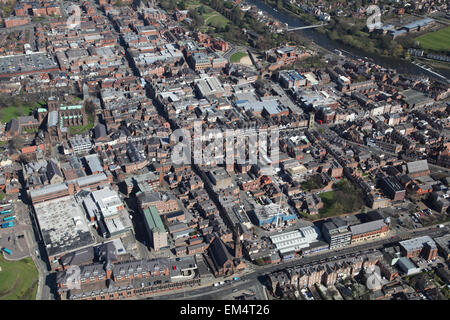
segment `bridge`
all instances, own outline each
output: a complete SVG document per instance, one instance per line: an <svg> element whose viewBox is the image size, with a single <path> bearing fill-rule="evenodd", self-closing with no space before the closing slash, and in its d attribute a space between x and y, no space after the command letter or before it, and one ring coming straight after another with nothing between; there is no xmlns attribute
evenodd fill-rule
<svg viewBox="0 0 450 320"><path fill-rule="evenodd" d="M288 32L290 31L303 30L305 29L316 28L326 25L328 25L328 23L321 23L321 24L306 26L299 27L293 28L289 28L289 26L287 30Z"/></svg>

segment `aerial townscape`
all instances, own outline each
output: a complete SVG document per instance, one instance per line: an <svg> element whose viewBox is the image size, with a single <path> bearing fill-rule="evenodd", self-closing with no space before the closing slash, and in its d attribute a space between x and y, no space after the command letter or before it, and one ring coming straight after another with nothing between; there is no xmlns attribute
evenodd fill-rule
<svg viewBox="0 0 450 320"><path fill-rule="evenodd" d="M450 300L450 3L446 0L50 0L0 0L0 300L263 300L267 301L292 300Z"/></svg>

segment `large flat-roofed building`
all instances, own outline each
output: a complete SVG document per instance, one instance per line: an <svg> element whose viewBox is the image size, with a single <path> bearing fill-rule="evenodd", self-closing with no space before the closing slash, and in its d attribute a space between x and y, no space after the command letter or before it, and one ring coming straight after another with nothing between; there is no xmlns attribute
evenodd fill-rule
<svg viewBox="0 0 450 320"><path fill-rule="evenodd" d="M104 218L114 217L114 216L118 215L119 211L125 209L122 201L119 197L117 192L112 190L108 187L103 188L103 189L92 192L92 198L96 203L100 210Z"/></svg>
<svg viewBox="0 0 450 320"><path fill-rule="evenodd" d="M39 226L43 239L51 266L54 268L59 258L65 254L88 246L94 243L94 239L90 231L86 217L82 209L72 196L67 196L62 198L34 204L34 208Z"/></svg>
<svg viewBox="0 0 450 320"><path fill-rule="evenodd" d="M222 85L218 79L217 77L205 77L203 78L198 80L196 84L196 88L199 94L202 98L210 97L213 96L220 97L224 94L225 90L224 90Z"/></svg>
<svg viewBox="0 0 450 320"><path fill-rule="evenodd" d="M74 153L80 153L89 151L92 147L92 144L89 138L90 137L86 137L79 135L72 137L69 138L69 142L72 149Z"/></svg>
<svg viewBox="0 0 450 320"><path fill-rule="evenodd" d="M166 230L159 214L155 206L151 206L143 210L145 225L147 231L149 235L150 244L155 251L159 251L160 249L168 246L167 235L168 234Z"/></svg>
<svg viewBox="0 0 450 320"><path fill-rule="evenodd" d="M58 66L52 56L46 53L31 53L29 54L16 55L6 56L0 57L0 78L21 75L36 73L48 72L57 71L59 70Z"/></svg>
<svg viewBox="0 0 450 320"><path fill-rule="evenodd" d="M132 229L132 224L126 210L124 210L124 205L117 192L112 190L108 187L91 192L83 190L76 195L80 199L80 203L82 203L87 213L87 215L91 221L97 220L99 226L99 230L102 236L108 237L124 233Z"/></svg>
<svg viewBox="0 0 450 320"><path fill-rule="evenodd" d="M281 208L279 204L273 204L275 203L257 207L252 211L255 224L259 226L280 226L285 223L290 223L295 222L297 217L295 213L291 212L285 208Z"/></svg>
<svg viewBox="0 0 450 320"><path fill-rule="evenodd" d="M434 259L437 255L438 249L435 243L431 237L427 236L422 236L399 242L401 249L402 253L408 258L422 256L425 260L430 260Z"/></svg>
<svg viewBox="0 0 450 320"><path fill-rule="evenodd" d="M349 230L347 225L345 221L338 217L329 220L322 225L322 231L323 237L329 244L331 249L343 247L349 245L351 242L352 233Z"/></svg>
<svg viewBox="0 0 450 320"><path fill-rule="evenodd" d="M275 244L276 248L279 250L280 254L284 257L291 255L301 250L309 247L311 243L317 242L319 237L319 233L317 229L313 227L304 227L297 230L282 233L270 236L271 241Z"/></svg>
<svg viewBox="0 0 450 320"><path fill-rule="evenodd" d="M208 176L213 185L214 190L215 189L222 189L226 188L230 186L232 182L232 179L228 172L223 168L219 167L220 168L215 168L212 170L208 171Z"/></svg>
<svg viewBox="0 0 450 320"><path fill-rule="evenodd" d="M306 85L306 79L297 72L298 71L292 70L285 70L279 72L279 79L283 87L288 88L297 88L297 87Z"/></svg>
<svg viewBox="0 0 450 320"><path fill-rule="evenodd" d="M382 220L377 220L359 224L355 225L349 227L352 234L351 241L352 244L369 240L374 240L374 239L386 236L389 230L388 225Z"/></svg>
<svg viewBox="0 0 450 320"><path fill-rule="evenodd" d="M411 260L406 257L402 257L397 261L396 265L407 275L410 275L419 273L422 270L416 266Z"/></svg>

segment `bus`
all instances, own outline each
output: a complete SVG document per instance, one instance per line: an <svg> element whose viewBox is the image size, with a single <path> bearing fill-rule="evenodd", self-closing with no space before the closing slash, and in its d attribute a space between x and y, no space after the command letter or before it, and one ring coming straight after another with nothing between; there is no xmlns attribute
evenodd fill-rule
<svg viewBox="0 0 450 320"><path fill-rule="evenodd" d="M12 251L4 247L3 246L2 251L3 251L9 255L12 255Z"/></svg>
<svg viewBox="0 0 450 320"><path fill-rule="evenodd" d="M8 216L10 217L6 217L2 220L5 222L11 221L16 219L16 216Z"/></svg>
<svg viewBox="0 0 450 320"><path fill-rule="evenodd" d="M11 204L7 204L5 205L0 205L0 211L7 210L11 209L12 208Z"/></svg>
<svg viewBox="0 0 450 320"><path fill-rule="evenodd" d="M11 209L6 210L0 211L0 215L11 213Z"/></svg>
<svg viewBox="0 0 450 320"><path fill-rule="evenodd" d="M12 221L11 221L1 224L1 228L5 228L12 227L14 226L14 222Z"/></svg>

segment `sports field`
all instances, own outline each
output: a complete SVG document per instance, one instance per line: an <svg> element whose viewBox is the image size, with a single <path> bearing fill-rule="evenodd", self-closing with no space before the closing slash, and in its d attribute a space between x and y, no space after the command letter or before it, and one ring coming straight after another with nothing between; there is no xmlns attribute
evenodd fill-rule
<svg viewBox="0 0 450 320"><path fill-rule="evenodd" d="M27 258L17 261L8 261L0 255L0 300L35 300L38 286L38 272L31 258Z"/></svg>
<svg viewBox="0 0 450 320"><path fill-rule="evenodd" d="M445 28L444 28L434 32L428 33L418 37L414 39L419 42L423 49L428 49L438 51L450 51L450 26Z"/></svg>

